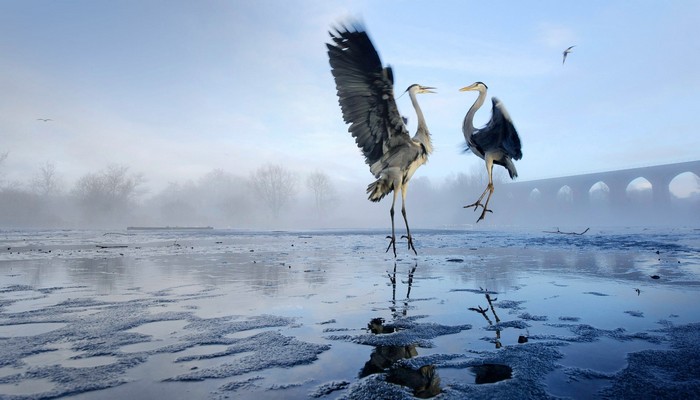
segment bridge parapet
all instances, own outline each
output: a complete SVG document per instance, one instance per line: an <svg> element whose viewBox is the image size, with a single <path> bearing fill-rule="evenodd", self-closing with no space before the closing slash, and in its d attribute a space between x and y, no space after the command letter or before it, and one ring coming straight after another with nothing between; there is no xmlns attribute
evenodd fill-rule
<svg viewBox="0 0 700 400"><path fill-rule="evenodd" d="M594 173L528 181L509 182L496 190L505 193L501 199L508 202L517 202L517 207L525 207L530 214L546 213L550 210L566 210L577 213L596 212L601 212L600 204L594 205L590 193L592 187L600 181L608 187L609 191L604 202L611 212L619 214L633 214L632 208L636 208L640 211L639 203L628 195L627 190L630 183L639 177L643 177L651 183L652 193L649 206L656 210L670 209L672 196L669 187L672 180L677 176L685 172L691 172L700 177L700 160L695 161ZM566 186L571 189L571 195L569 199L558 198L559 191ZM700 224L700 203L698 211L695 221ZM539 194L533 196L535 188Z"/></svg>

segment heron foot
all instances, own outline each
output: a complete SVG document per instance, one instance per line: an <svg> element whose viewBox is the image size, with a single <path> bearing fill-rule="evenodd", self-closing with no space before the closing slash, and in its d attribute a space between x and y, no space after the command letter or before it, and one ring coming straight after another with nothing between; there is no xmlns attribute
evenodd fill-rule
<svg viewBox="0 0 700 400"><path fill-rule="evenodd" d="M479 206L483 208L484 208L484 205L479 202L475 202L475 203L468 205L463 206L463 208L469 208L474 207L474 211L476 211L477 210Z"/></svg>
<svg viewBox="0 0 700 400"><path fill-rule="evenodd" d="M469 208L474 207L474 211L475 211L480 207L482 208L482 212L476 222L478 222L477 223L485 218L486 211L492 213L492 210L486 208L486 205L481 203L480 198L480 200L472 204L464 206L463 208Z"/></svg>
<svg viewBox="0 0 700 400"><path fill-rule="evenodd" d="M413 250L414 254L417 255L417 252L413 244L412 237L409 235L402 235L401 239L402 238L406 238L408 242L408 248L409 250Z"/></svg>
<svg viewBox="0 0 700 400"><path fill-rule="evenodd" d="M479 218L477 219L477 223L485 218L486 211L487 212L493 213L492 210L484 208L484 209L481 214Z"/></svg>
<svg viewBox="0 0 700 400"><path fill-rule="evenodd" d="M394 247L393 248L393 252L395 259L396 257L396 252L395 241L395 237L391 235L387 235L386 237L387 239L391 239L389 244L386 249L385 252L388 252L390 248Z"/></svg>

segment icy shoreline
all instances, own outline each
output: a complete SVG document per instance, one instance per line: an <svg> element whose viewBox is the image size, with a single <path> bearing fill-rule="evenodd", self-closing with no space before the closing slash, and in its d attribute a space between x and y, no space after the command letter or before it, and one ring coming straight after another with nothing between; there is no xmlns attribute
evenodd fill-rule
<svg viewBox="0 0 700 400"><path fill-rule="evenodd" d="M0 258L0 397L5 398L111 398L161 396L172 398L337 398L370 399L381 395L413 399L414 389L392 382L388 367L363 376L367 363L383 357L395 346L409 350L391 365L414 369L431 364L440 379L440 398L543 398L581 394L592 397L624 398L651 394L660 398L699 397L700 387L697 365L700 361L700 312L696 308L700 279L700 232L692 230L630 232L591 232L578 238L535 232L423 231L416 233L419 257L409 257L405 249L396 263L385 254L381 232L306 232L248 233L242 232L172 233L124 235L107 232L54 231L38 232L2 232ZM488 363L511 367L513 376L495 383L477 384L475 368ZM379 336L366 328L377 317L399 329ZM487 310L486 292L491 294L492 307L483 315L470 309Z"/></svg>

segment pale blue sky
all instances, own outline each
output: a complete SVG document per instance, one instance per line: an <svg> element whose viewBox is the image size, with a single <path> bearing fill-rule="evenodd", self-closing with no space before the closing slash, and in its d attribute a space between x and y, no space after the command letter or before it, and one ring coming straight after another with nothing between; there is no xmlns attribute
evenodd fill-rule
<svg viewBox="0 0 700 400"><path fill-rule="evenodd" d="M436 148L428 164L416 173L436 181L452 174L472 171L483 162L470 154L462 154L461 120L477 94L457 90L479 79L489 86L489 95L499 97L508 109L523 141L523 159L516 164L522 180L700 159L700 136L696 122L700 112L700 1L678 1L212 1L0 0L0 153L9 152L3 171L5 181L27 181L45 162L52 162L68 184L88 172L95 172L111 164L121 164L143 174L151 188L197 178L217 167L244 176L266 163L280 163L300 173L322 170L341 183L368 183L372 178L341 117L326 53L327 30L335 23L354 16L363 20L384 63L393 65L398 96L412 82L438 87L438 94L419 97ZM409 117L409 130L415 131L415 117L407 95L399 99L400 110ZM476 125L483 125L491 113L489 102L476 116ZM571 45L577 45L563 66L562 50ZM53 118L43 124L36 118Z"/></svg>

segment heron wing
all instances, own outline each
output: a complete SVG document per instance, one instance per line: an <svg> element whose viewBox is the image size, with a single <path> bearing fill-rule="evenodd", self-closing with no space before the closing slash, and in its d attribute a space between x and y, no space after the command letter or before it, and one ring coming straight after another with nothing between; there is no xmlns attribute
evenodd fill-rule
<svg viewBox="0 0 700 400"><path fill-rule="evenodd" d="M345 122L350 124L349 131L364 154L366 163L371 166L381 158L385 151L395 146L403 144L410 140L407 130L397 107L393 92L393 74L390 67L383 68L378 54L364 28L357 23L349 27L343 26L330 33L333 43L327 44L329 59L336 85L339 102Z"/></svg>
<svg viewBox="0 0 700 400"><path fill-rule="evenodd" d="M512 159L517 160L522 158L521 144L519 136L505 107L496 97L492 97L492 117L488 124L473 135L473 139L477 146L482 152L496 149L500 149Z"/></svg>

